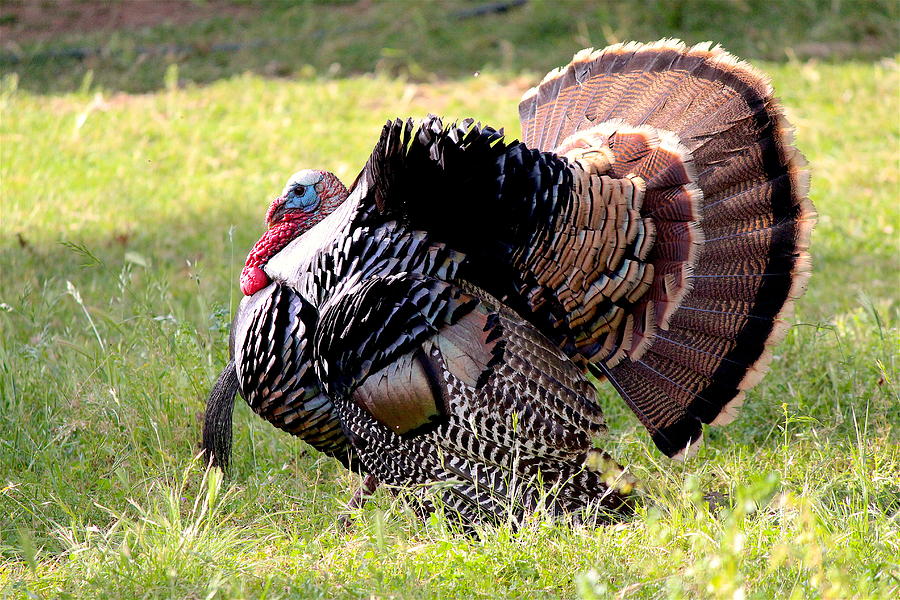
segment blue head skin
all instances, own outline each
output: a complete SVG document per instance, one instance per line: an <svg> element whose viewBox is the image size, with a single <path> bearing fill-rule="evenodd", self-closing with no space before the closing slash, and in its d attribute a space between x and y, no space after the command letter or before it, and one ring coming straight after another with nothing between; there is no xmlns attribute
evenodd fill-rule
<svg viewBox="0 0 900 600"><path fill-rule="evenodd" d="M323 179L322 173L310 170L305 170L297 173L288 181L283 192L286 200L284 205L290 209L301 209L307 212L311 212L317 208L321 201L315 186Z"/></svg>
<svg viewBox="0 0 900 600"><path fill-rule="evenodd" d="M286 214L291 213L300 216L304 213L312 213L318 209L321 204L321 197L320 192L324 191L322 183L325 175L322 171L314 170L303 170L294 174L288 181L283 190L279 200L273 203L266 217L267 225L271 226L282 219Z"/></svg>

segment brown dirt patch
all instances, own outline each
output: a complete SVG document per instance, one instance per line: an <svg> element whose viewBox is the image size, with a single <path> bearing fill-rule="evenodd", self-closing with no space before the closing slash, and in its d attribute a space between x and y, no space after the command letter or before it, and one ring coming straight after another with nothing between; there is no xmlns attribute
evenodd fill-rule
<svg viewBox="0 0 900 600"><path fill-rule="evenodd" d="M217 17L242 18L259 12L257 7L233 4L225 0L208 0L202 3L182 0L0 0L0 39L5 45L47 40L71 34L81 34L102 31L137 29L165 24L182 25Z"/></svg>

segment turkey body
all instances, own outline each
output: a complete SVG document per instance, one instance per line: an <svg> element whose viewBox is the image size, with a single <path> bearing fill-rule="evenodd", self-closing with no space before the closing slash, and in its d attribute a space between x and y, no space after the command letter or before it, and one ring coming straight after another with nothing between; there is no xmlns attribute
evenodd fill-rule
<svg viewBox="0 0 900 600"><path fill-rule="evenodd" d="M592 515L626 506L633 480L594 444L606 428L588 373L611 382L667 456L680 456L700 443L703 424L721 425L733 419L745 391L761 380L793 300L801 293L810 267L806 250L815 212L807 199L802 157L791 145L784 119L763 76L719 49L664 41L649 45L631 44L578 53L568 67L550 73L520 104L524 142L508 141L498 130L468 121L446 125L438 118L387 122L370 158L342 204L261 266L272 283L243 299L232 326L231 360L210 397L203 443L220 465L228 461L231 405L236 389L260 416L360 472L412 493L424 514L433 509L435 498L466 523L520 517L541 507L553 514Z"/></svg>

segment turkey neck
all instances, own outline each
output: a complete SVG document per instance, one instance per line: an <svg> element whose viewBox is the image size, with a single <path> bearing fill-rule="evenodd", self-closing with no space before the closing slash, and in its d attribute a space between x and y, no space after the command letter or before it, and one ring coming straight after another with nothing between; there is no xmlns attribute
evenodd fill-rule
<svg viewBox="0 0 900 600"><path fill-rule="evenodd" d="M348 235L357 207L357 203L354 198L349 198L321 221L300 235L287 241L285 245L275 252L264 265L265 272L272 279L281 281L300 291L304 291L304 275L310 274L310 266L318 255L326 251ZM311 293L306 296L311 299L317 296Z"/></svg>
<svg viewBox="0 0 900 600"><path fill-rule="evenodd" d="M318 221L313 217L306 219L288 219L275 224L266 231L249 252L241 277L242 289L246 295L251 295L275 279L289 282L296 279L299 264L306 264L315 251L326 246L336 236L342 225L346 225L349 216L348 211L353 202L343 201L334 208L326 207L331 212ZM263 282L244 290L245 281L251 277L264 278ZM277 260L280 255L288 255L292 258L286 262ZM285 268L287 264L293 264L292 268ZM287 278L287 274L294 275L292 279Z"/></svg>
<svg viewBox="0 0 900 600"><path fill-rule="evenodd" d="M283 221L274 225L265 232L252 248L248 256L245 267L260 267L266 263L275 254L281 250L300 234L302 223L301 221Z"/></svg>

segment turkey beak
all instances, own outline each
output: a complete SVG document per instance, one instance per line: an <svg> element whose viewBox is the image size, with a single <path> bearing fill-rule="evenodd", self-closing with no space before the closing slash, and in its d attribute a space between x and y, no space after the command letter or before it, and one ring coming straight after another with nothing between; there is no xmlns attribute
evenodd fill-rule
<svg viewBox="0 0 900 600"><path fill-rule="evenodd" d="M266 222L268 228L272 227L283 219L287 211L286 204L286 200L284 196L280 196L273 201L270 209L267 215Z"/></svg>

